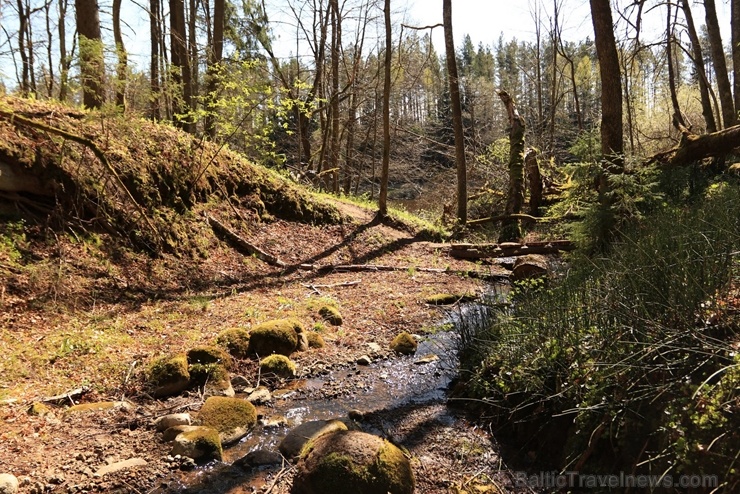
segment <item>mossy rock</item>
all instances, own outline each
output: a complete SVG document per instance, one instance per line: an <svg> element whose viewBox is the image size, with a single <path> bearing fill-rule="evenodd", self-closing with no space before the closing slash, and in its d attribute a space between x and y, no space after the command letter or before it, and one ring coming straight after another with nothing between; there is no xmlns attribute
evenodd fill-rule
<svg viewBox="0 0 740 494"><path fill-rule="evenodd" d="M130 403L122 401L106 401L102 402L95 402L73 405L65 410L65 414L84 412L90 412L117 409L132 409L133 407Z"/></svg>
<svg viewBox="0 0 740 494"><path fill-rule="evenodd" d="M264 358L260 362L260 372L263 376L270 377L289 378L295 376L296 370L295 363L287 357L283 355L274 354Z"/></svg>
<svg viewBox="0 0 740 494"><path fill-rule="evenodd" d="M451 305L461 301L464 297L464 295L443 293L439 293L430 296L425 299L425 303L431 305L437 306L446 305Z"/></svg>
<svg viewBox="0 0 740 494"><path fill-rule="evenodd" d="M255 425L257 421L257 415L255 407L248 401L236 398L213 396L206 400L198 415L197 424L203 426L211 427L217 430L223 444L229 444L237 441L246 435Z"/></svg>
<svg viewBox="0 0 740 494"><path fill-rule="evenodd" d="M28 408L28 414L34 416L45 416L53 413L50 407L45 404L41 402L35 402Z"/></svg>
<svg viewBox="0 0 740 494"><path fill-rule="evenodd" d="M321 318L325 321L334 326L341 326L343 322L342 314L335 307L328 305L324 305L319 308L318 312Z"/></svg>
<svg viewBox="0 0 740 494"><path fill-rule="evenodd" d="M298 457L306 445L323 435L342 430L348 430L347 425L339 420L316 420L305 422L290 430L280 443L278 449L286 458L291 459Z"/></svg>
<svg viewBox="0 0 740 494"><path fill-rule="evenodd" d="M240 328L232 328L223 331L217 336L216 340L217 344L225 348L232 357L242 359L248 357L248 349L250 336L247 330Z"/></svg>
<svg viewBox="0 0 740 494"><path fill-rule="evenodd" d="M193 365L198 364L202 365L219 364L229 371L233 366L233 360L229 354L222 348L215 346L202 346L193 348L187 352L187 356L188 364Z"/></svg>
<svg viewBox="0 0 740 494"><path fill-rule="evenodd" d="M415 482L410 463L401 450L389 442L379 437L359 431L338 431L320 436L305 447L301 455L291 493L296 494L322 494L332 492L351 492L355 494L410 494L414 492Z"/></svg>
<svg viewBox="0 0 740 494"><path fill-rule="evenodd" d="M166 356L158 358L150 365L147 374L147 379L148 383L153 389L153 394L155 398L163 397L177 394L188 388L190 384L190 374L188 368L188 361L186 355L179 355L175 356Z"/></svg>
<svg viewBox="0 0 740 494"><path fill-rule="evenodd" d="M298 349L300 338L304 331L302 324L297 319L281 319L268 321L254 327L250 333L249 346L248 354L264 357L274 354L289 356Z"/></svg>
<svg viewBox="0 0 740 494"><path fill-rule="evenodd" d="M223 365L218 363L214 363L204 364L196 363L189 366L191 378L191 386L195 386L202 387L205 396L222 396L233 397L235 392L232 386L229 373Z"/></svg>
<svg viewBox="0 0 740 494"><path fill-rule="evenodd" d="M309 348L324 348L326 344L324 339L321 334L315 331L309 331L305 333L307 340Z"/></svg>
<svg viewBox="0 0 740 494"><path fill-rule="evenodd" d="M201 462L208 461L213 459L221 461L223 457L223 452L221 439L218 431L210 427L196 427L180 433L175 437L175 441L171 454L185 456Z"/></svg>
<svg viewBox="0 0 740 494"><path fill-rule="evenodd" d="M392 341L390 345L391 350L397 353L405 355L410 355L415 353L417 348L418 344L413 336L406 332L402 332L395 337Z"/></svg>

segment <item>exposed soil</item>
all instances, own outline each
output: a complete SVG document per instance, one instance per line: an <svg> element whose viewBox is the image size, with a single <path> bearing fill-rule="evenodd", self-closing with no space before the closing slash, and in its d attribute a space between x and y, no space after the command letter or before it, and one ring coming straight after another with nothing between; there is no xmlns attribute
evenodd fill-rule
<svg viewBox="0 0 740 494"><path fill-rule="evenodd" d="M169 446L163 443L150 424L153 418L173 411L198 410L203 398L196 393L168 400L153 400L143 386L142 371L155 356L182 352L195 345L211 343L219 332L230 327L248 327L271 318L295 316L307 327L320 330L328 346L294 355L301 379L353 364L374 342L382 348L377 358L392 358L387 344L401 331L422 334L439 322L444 313L423 301L435 293L481 294L483 281L454 273L469 270L503 275L501 266L466 263L435 252L418 235L374 220L372 213L354 205L340 205L341 212L352 219L339 226L311 226L279 220L253 223L238 234L288 264L369 264L398 267L402 270L345 272L279 268L241 254L224 241L208 240L207 258L149 257L118 249L105 234L82 238L56 233L40 226L29 228L22 245L17 246L25 260L25 269L14 271L0 293L0 337L3 355L0 361L0 472L11 473L21 479L21 492L175 492L185 490L178 462L168 459ZM367 422L403 446L411 456L420 493L463 492L497 492L512 487L507 472L489 435L437 403L400 410L377 411ZM246 470L234 467L220 477L234 480L221 485L201 470L208 492L289 492L291 469ZM29 414L29 408L35 401L85 385L89 390L80 401L128 400L134 408L66 414L69 401L51 404L51 412L42 416ZM327 300L337 305L345 324L336 328L319 320L317 307ZM94 474L103 465L132 458L143 458L148 464L102 476ZM235 372L254 382L257 378L256 363L247 360L238 362ZM447 268L450 272L426 272L419 268Z"/></svg>

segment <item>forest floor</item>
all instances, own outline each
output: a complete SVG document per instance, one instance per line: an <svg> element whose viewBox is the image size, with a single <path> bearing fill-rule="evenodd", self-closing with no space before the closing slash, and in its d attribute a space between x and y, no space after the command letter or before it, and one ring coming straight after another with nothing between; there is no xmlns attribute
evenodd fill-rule
<svg viewBox="0 0 740 494"><path fill-rule="evenodd" d="M24 269L13 272L0 292L0 473L14 474L21 482L20 492L183 492L191 484L190 492L289 492L292 469L279 466L262 470L232 469L233 482L203 482L201 476L214 468L213 464L196 474L180 472L169 456L169 448L150 425L154 418L174 410L198 410L203 398L196 394L168 400L153 400L143 385L143 370L155 357L210 343L222 329L250 326L272 318L297 317L307 327L321 330L327 347L295 354L299 380L312 377L327 369L351 368L374 347L373 359L394 359L387 345L401 330L420 335L433 330L445 313L424 301L435 293L481 294L485 282L455 273L469 270L503 276L507 272L499 265L456 260L430 248L428 242L403 228L374 221L373 213L356 205L340 204L340 209L350 220L341 225L313 226L283 221L254 222L243 237L289 264L367 264L399 267L399 271L288 271L242 255L223 241L210 245L207 258L148 257L118 250L105 235L86 238L51 233L42 227L28 227L17 247L28 261ZM492 436L441 402L377 412L386 433L409 451L419 493L504 492L516 490ZM87 392L78 401L126 400L133 407L71 414L65 412L70 400L47 404L51 411L37 416L28 410L44 398L84 386ZM322 322L315 309L327 300L340 310L345 322L337 328ZM100 475L101 466L136 458L147 464ZM248 360L238 361L234 373L256 381L256 363ZM449 272L426 271L422 268L445 269ZM374 410L373 403L365 403L365 410Z"/></svg>

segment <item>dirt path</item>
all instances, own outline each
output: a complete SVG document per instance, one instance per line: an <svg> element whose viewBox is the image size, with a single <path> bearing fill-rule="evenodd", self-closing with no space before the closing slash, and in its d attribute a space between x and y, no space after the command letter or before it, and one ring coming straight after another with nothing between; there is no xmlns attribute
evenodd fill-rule
<svg viewBox="0 0 740 494"><path fill-rule="evenodd" d="M314 227L279 221L256 224L245 235L254 243L289 264L377 264L402 267L401 271L325 272L280 269L241 255L224 243L208 246L209 257L192 263L177 259L151 260L124 255L116 261L97 255L111 247L74 242L66 237L44 250L44 241L31 246L39 259L35 278L25 271L2 296L0 335L4 355L0 362L0 473L11 473L21 480L21 492L176 492L183 489L179 464L168 458L168 449L151 427L152 418L173 410L198 410L203 398L195 394L164 401L153 400L142 386L141 372L155 356L185 351L192 346L210 343L225 328L250 326L268 319L290 316L299 318L306 327L320 330L328 346L295 355L300 379L352 364L374 347L377 358L389 357L388 342L401 330L424 335L443 315L424 300L437 293L481 293L481 281L451 274L419 271L423 267L455 270L482 269L501 274L499 266L474 266L431 251L411 233L374 222L368 211L344 209L356 219L342 226ZM394 417L385 430L408 448L419 484L418 493L454 492L456 486L476 493L504 482L494 446L487 435L436 404L400 413L388 411ZM84 385L90 389L81 401L125 400L132 404L129 408L66 414L69 403L49 404L49 410L37 416L28 410L38 399ZM287 492L291 475L274 470L247 472L240 469L238 487L208 492L274 492ZM344 317L342 327L326 325L317 314L318 305L327 301L336 306ZM147 464L103 475L96 474L103 465L139 458ZM254 381L257 370L254 361L238 361L235 373ZM62 276L48 277L55 268Z"/></svg>

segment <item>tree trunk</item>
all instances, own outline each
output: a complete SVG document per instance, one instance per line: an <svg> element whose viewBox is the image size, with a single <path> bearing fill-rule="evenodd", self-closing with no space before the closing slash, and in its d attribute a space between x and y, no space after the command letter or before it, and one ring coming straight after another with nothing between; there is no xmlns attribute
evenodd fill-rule
<svg viewBox="0 0 740 494"><path fill-rule="evenodd" d="M191 118L188 114L190 110L189 101L191 94L191 79L188 59L184 5L184 0L170 0L170 26L172 77L174 86L173 103L174 120L175 124L187 132L192 132Z"/></svg>
<svg viewBox="0 0 740 494"><path fill-rule="evenodd" d="M30 92L30 87L29 74L30 70L28 56L26 49L26 43L27 25L29 21L23 0L17 0L17 7L19 24L18 39L18 51L21 58L21 75L19 82L20 93L22 97L27 97Z"/></svg>
<svg viewBox="0 0 740 494"><path fill-rule="evenodd" d="M677 93L675 71L674 67L673 38L673 28L675 21L671 19L671 5L669 2L667 5L666 30L666 54L667 66L669 89L673 112L672 120L673 124L679 131L683 131L689 127L686 122L680 109Z"/></svg>
<svg viewBox="0 0 740 494"><path fill-rule="evenodd" d="M125 98L127 75L127 54L122 38L120 22L120 13L122 0L113 0L113 10L112 14L114 38L118 60L117 67L116 96L116 106L125 111Z"/></svg>
<svg viewBox="0 0 740 494"><path fill-rule="evenodd" d="M340 193L339 180L339 141L340 137L339 112L339 62L342 31L338 0L330 0L331 16L332 20L331 63L331 124L327 131L330 132L330 169L335 170L332 172L333 186L333 192L338 195Z"/></svg>
<svg viewBox="0 0 740 494"><path fill-rule="evenodd" d="M691 43L695 70L698 74L702 112L705 122L707 132L715 132L717 128L711 103L709 91L701 46L694 22L690 5L688 0L682 0L681 4L687 24L687 30Z"/></svg>
<svg viewBox="0 0 740 494"><path fill-rule="evenodd" d="M594 29L596 50L599 62L601 83L601 105L602 109L601 132L601 151L605 158L620 156L623 152L622 89L619 62L613 28L610 0L590 0L592 19Z"/></svg>
<svg viewBox="0 0 740 494"><path fill-rule="evenodd" d="M51 2L47 2L44 6L45 14L45 22L47 38L46 48L47 48L48 71L49 71L45 86L46 91L46 95L49 99L54 97L54 86L55 82L53 50L53 36L51 24Z"/></svg>
<svg viewBox="0 0 740 494"><path fill-rule="evenodd" d="M103 84L104 74L103 46L101 38L99 11L97 0L75 0L77 30L79 38L81 82L83 93L83 103L86 108L100 108L104 101L104 88Z"/></svg>
<svg viewBox="0 0 740 494"><path fill-rule="evenodd" d="M159 4L159 0L149 0L149 7L150 29L150 89L151 93L150 98L150 118L156 121L161 118L160 103L160 77L159 66L160 62L159 57L159 48L161 18Z"/></svg>
<svg viewBox="0 0 740 494"><path fill-rule="evenodd" d="M524 164L529 184L530 193L529 202L529 214L535 216L536 216L542 203L543 189L543 183L537 159L537 152L533 149L529 148L524 157Z"/></svg>
<svg viewBox="0 0 740 494"><path fill-rule="evenodd" d="M59 100L63 102L67 100L68 80L68 75L71 63L70 57L67 56L66 37L66 16L68 5L67 0L60 0L59 3L58 29L59 41L60 68L59 95Z"/></svg>
<svg viewBox="0 0 740 494"><path fill-rule="evenodd" d="M390 143L390 103L391 81L392 43L392 28L391 21L390 0L385 0L384 5L385 35L384 81L384 86L382 100L383 110L383 142L382 165L379 198L379 216L387 216L387 198L389 175Z"/></svg>
<svg viewBox="0 0 740 494"><path fill-rule="evenodd" d="M731 0L731 49L733 65L733 73L734 107L736 111L740 109L740 0Z"/></svg>
<svg viewBox="0 0 740 494"><path fill-rule="evenodd" d="M206 113L205 124L205 131L212 140L216 135L216 107L215 103L219 79L219 67L223 57L224 28L225 24L225 0L214 0L213 23L213 36L212 45L209 50L208 85L208 98L209 106Z"/></svg>
<svg viewBox="0 0 740 494"><path fill-rule="evenodd" d="M446 59L451 105L455 145L455 155L457 174L457 220L460 225L464 225L467 221L467 180L464 137L459 84L452 26L452 17L451 0L443 0L443 19Z"/></svg>
<svg viewBox="0 0 740 494"><path fill-rule="evenodd" d="M524 183L524 138L525 126L523 120L520 116L513 100L506 91L500 91L499 96L505 107L508 117L510 132L509 137L510 143L509 162L508 166L509 172L509 182L505 215L513 215L521 213L524 197L523 193ZM499 242L518 241L521 237L521 232L518 220L510 219L503 222Z"/></svg>
<svg viewBox="0 0 740 494"><path fill-rule="evenodd" d="M704 0L707 32L710 41L712 58L714 65L722 112L723 125L726 128L734 125L736 120L732 92L725 60L725 55L722 43L719 25L714 0Z"/></svg>

